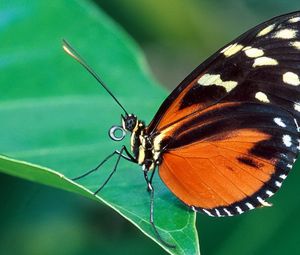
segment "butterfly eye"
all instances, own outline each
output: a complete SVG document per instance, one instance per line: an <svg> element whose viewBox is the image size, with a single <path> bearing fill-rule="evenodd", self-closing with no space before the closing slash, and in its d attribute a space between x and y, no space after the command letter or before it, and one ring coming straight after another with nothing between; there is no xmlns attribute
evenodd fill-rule
<svg viewBox="0 0 300 255"><path fill-rule="evenodd" d="M122 127L118 126L112 126L109 131L109 135L111 139L115 141L119 141L123 140L126 135L126 133L124 129Z"/></svg>

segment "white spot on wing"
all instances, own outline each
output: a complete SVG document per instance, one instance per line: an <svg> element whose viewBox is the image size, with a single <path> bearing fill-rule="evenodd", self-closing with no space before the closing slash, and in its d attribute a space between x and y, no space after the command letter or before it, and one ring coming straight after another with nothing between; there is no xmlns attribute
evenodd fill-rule
<svg viewBox="0 0 300 255"><path fill-rule="evenodd" d="M292 144L292 140L290 135L285 134L284 136L283 134L282 140L286 147L290 147Z"/></svg>
<svg viewBox="0 0 300 255"><path fill-rule="evenodd" d="M251 58L255 58L260 57L264 55L264 51L260 49L256 48L254 48L247 46L249 47L246 47L242 50L245 52L246 56L247 56Z"/></svg>
<svg viewBox="0 0 300 255"><path fill-rule="evenodd" d="M300 17L295 17L290 19L287 21L290 23L295 23L300 21Z"/></svg>
<svg viewBox="0 0 300 255"><path fill-rule="evenodd" d="M282 185L282 183L278 181L277 182L276 180L275 185L280 188Z"/></svg>
<svg viewBox="0 0 300 255"><path fill-rule="evenodd" d="M243 49L243 51L245 51L252 48L251 46L245 46Z"/></svg>
<svg viewBox="0 0 300 255"><path fill-rule="evenodd" d="M292 169L292 165L291 164L287 164L287 167L290 169Z"/></svg>
<svg viewBox="0 0 300 255"><path fill-rule="evenodd" d="M269 207L273 205L269 203L264 200L260 197L258 195L257 199L259 202L260 203L264 206L265 206Z"/></svg>
<svg viewBox="0 0 300 255"><path fill-rule="evenodd" d="M300 112L300 104L298 103L294 103L294 109L299 112Z"/></svg>
<svg viewBox="0 0 300 255"><path fill-rule="evenodd" d="M297 131L300 132L300 129L297 121L295 117L294 120L294 121L297 128Z"/></svg>
<svg viewBox="0 0 300 255"><path fill-rule="evenodd" d="M262 102L267 103L269 103L270 102L266 94L262 92L258 92L255 94L255 98Z"/></svg>
<svg viewBox="0 0 300 255"><path fill-rule="evenodd" d="M277 117L273 119L275 123L279 126L284 127L286 127L286 125L282 120L281 118Z"/></svg>
<svg viewBox="0 0 300 255"><path fill-rule="evenodd" d="M292 139L290 135L283 135L282 138L282 140L285 146L287 147L291 147L292 145Z"/></svg>
<svg viewBox="0 0 300 255"><path fill-rule="evenodd" d="M222 81L222 80L219 74L205 74L198 80L198 84L205 86L215 85L224 87L227 92L231 91L232 89L236 87L238 83L235 81Z"/></svg>
<svg viewBox="0 0 300 255"><path fill-rule="evenodd" d="M229 45L222 50L221 53L224 53L225 52L232 47L233 47L233 44L231 44Z"/></svg>
<svg viewBox="0 0 300 255"><path fill-rule="evenodd" d="M282 29L275 33L274 38L285 39L292 39L296 37L296 34L297 30L291 29Z"/></svg>
<svg viewBox="0 0 300 255"><path fill-rule="evenodd" d="M216 210L215 208L215 211L218 217L222 217L222 216L217 208Z"/></svg>
<svg viewBox="0 0 300 255"><path fill-rule="evenodd" d="M219 74L205 74L199 78L198 83L199 84L205 86L207 86L222 82L222 81Z"/></svg>
<svg viewBox="0 0 300 255"><path fill-rule="evenodd" d="M225 213L229 216L233 216L230 211L228 211L225 207L224 209Z"/></svg>
<svg viewBox="0 0 300 255"><path fill-rule="evenodd" d="M206 214L212 217L216 217L208 211L209 210L203 209L202 209Z"/></svg>
<svg viewBox="0 0 300 255"><path fill-rule="evenodd" d="M293 41L295 42L290 42L290 45L295 48L299 50L300 50L300 41Z"/></svg>
<svg viewBox="0 0 300 255"><path fill-rule="evenodd" d="M250 210L254 209L255 208L251 203L247 202L246 205Z"/></svg>
<svg viewBox="0 0 300 255"><path fill-rule="evenodd" d="M236 43L234 44L232 44L223 49L221 52L222 53L227 57L229 57L235 54L241 50L244 46Z"/></svg>
<svg viewBox="0 0 300 255"><path fill-rule="evenodd" d="M269 190L266 190L266 194L270 197L275 194Z"/></svg>
<svg viewBox="0 0 300 255"><path fill-rule="evenodd" d="M256 58L252 66L252 67L263 66L273 66L278 65L278 61L274 59L267 57L258 57L260 58Z"/></svg>
<svg viewBox="0 0 300 255"><path fill-rule="evenodd" d="M279 177L284 180L285 179L287 178L287 175L283 174L282 173Z"/></svg>
<svg viewBox="0 0 300 255"><path fill-rule="evenodd" d="M240 214L244 213L243 212L243 210L238 206L236 206L237 212Z"/></svg>
<svg viewBox="0 0 300 255"><path fill-rule="evenodd" d="M263 36L269 33L274 29L275 25L276 24L274 24L267 26L267 27L260 31L257 35L259 38L259 36Z"/></svg>
<svg viewBox="0 0 300 255"><path fill-rule="evenodd" d="M300 85L300 83L299 76L296 74L292 72L287 72L283 74L283 82L290 85L296 86Z"/></svg>

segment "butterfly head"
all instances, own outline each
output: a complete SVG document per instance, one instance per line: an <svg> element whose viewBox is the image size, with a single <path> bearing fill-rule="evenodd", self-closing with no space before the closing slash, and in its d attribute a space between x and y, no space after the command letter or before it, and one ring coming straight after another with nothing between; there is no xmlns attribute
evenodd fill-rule
<svg viewBox="0 0 300 255"><path fill-rule="evenodd" d="M133 133L137 128L138 126L138 122L139 122L136 115L132 114L127 114L124 116L125 115L121 115L122 117L122 125L120 126L112 126L109 131L109 135L111 139L115 141L119 141L123 140L126 135L127 132Z"/></svg>
<svg viewBox="0 0 300 255"><path fill-rule="evenodd" d="M122 126L125 131L133 132L133 130L137 127L138 123L137 116L133 114L130 114L126 115L122 115Z"/></svg>

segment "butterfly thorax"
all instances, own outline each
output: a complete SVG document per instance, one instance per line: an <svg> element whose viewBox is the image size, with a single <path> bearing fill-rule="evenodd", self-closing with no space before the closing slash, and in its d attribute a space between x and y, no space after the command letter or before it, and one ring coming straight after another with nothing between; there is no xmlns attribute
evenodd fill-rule
<svg viewBox="0 0 300 255"><path fill-rule="evenodd" d="M138 120L135 115L129 115L123 118L123 128L131 133L131 150L135 159L137 163L143 167L143 170L150 170L154 169L156 165L158 165L160 161L159 158L159 154L157 150L157 146L155 146L155 142L153 138L147 134L147 130L144 121ZM132 118L132 120L129 119Z"/></svg>
<svg viewBox="0 0 300 255"><path fill-rule="evenodd" d="M145 131L145 123L142 121L139 121L138 119L136 127L132 132L131 137L131 150L133 154L136 159L138 164L143 166L143 169L149 169L154 167L153 162L153 153L152 149L153 149L152 141Z"/></svg>

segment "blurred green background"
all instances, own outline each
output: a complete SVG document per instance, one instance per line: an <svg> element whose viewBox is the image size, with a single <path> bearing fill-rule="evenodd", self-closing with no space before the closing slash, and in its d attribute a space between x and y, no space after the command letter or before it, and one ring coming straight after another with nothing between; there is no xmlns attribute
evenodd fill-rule
<svg viewBox="0 0 300 255"><path fill-rule="evenodd" d="M220 47L251 27L274 16L299 9L299 1L290 0L286 1L232 0L219 1L215 0L204 0L142 1L138 0L116 1L95 0L98 6L113 18L136 40L145 53L154 75L160 82L171 90L195 67ZM73 194L21 180L1 174L0 183L1 194L9 194L9 196L1 196L0 254L20 254L24 255L47 254L69 255L74 254L166 254L159 247L111 209ZM223 219L211 218L198 214L197 222L202 254L300 254L300 223L297 216L300 208L298 197L300 190L298 183L300 176L298 166L287 180L283 188L273 200L274 208L260 210L238 217ZM5 21L5 17L0 16L0 20Z"/></svg>

